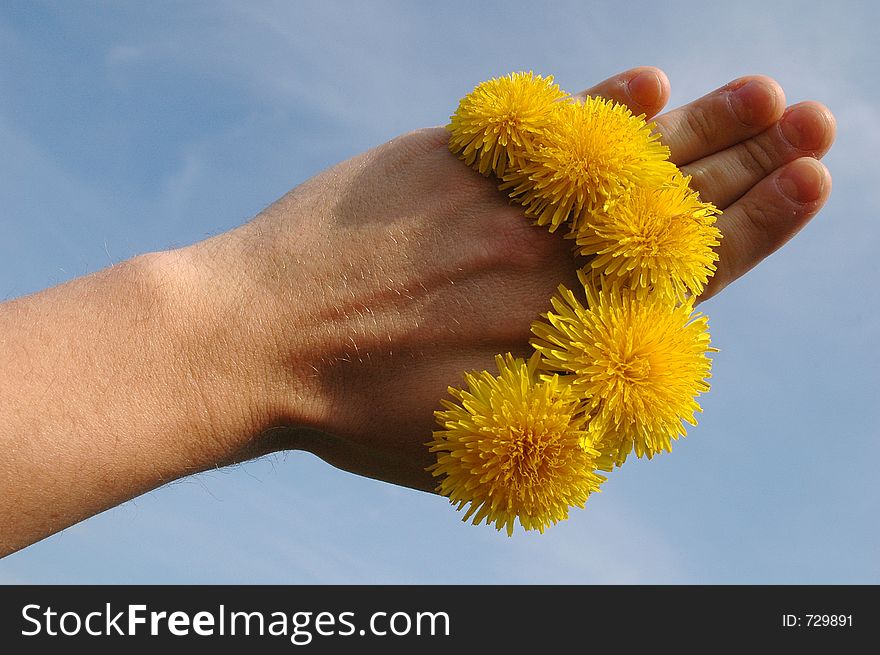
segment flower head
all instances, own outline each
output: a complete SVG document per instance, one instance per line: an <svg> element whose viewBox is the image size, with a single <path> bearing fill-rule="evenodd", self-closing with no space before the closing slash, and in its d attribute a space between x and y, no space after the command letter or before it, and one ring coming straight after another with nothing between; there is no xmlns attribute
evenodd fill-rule
<svg viewBox="0 0 880 655"><path fill-rule="evenodd" d="M460 155L466 163L485 175L492 171L499 177L504 175L508 167L521 161L523 155L533 149L535 140L542 137L551 120L555 104L566 95L554 82L552 75L545 78L530 72L512 74L483 82L462 99L447 128L451 133L449 145L451 151Z"/></svg>
<svg viewBox="0 0 880 655"><path fill-rule="evenodd" d="M534 347L542 356L542 365L550 371L572 374L564 376L574 391L589 403L591 444L619 467L633 449L639 457L671 449L671 441L686 433L681 421L696 425L694 414L702 410L694 398L709 389L711 362L706 353L712 351L706 317L693 311L692 298L676 306L663 296L625 289L600 289L582 273L580 278L586 290L587 306L583 305L568 288L561 286L551 302L555 311L546 314L546 321L537 321L532 325Z"/></svg>
<svg viewBox="0 0 880 655"><path fill-rule="evenodd" d="M593 270L605 276L606 284L635 288L649 288L672 299L683 300L688 294L699 295L716 268L715 262L719 258L714 249L718 246L721 233L714 224L718 211L712 204L701 202L698 193L689 188L690 178L676 174L659 186L634 186L627 190L608 211L597 212L584 218L574 232L580 254L590 257Z"/></svg>
<svg viewBox="0 0 880 655"><path fill-rule="evenodd" d="M540 530L567 518L569 506L583 507L590 493L597 490L604 478L595 473L595 451L585 443L586 429L582 406L572 389L562 384L558 375L539 377L537 355L527 362L509 355L496 357L498 377L486 372L465 374L468 390L450 388L449 392L457 402L443 401L444 410L434 413L442 430L435 431L430 447L437 455L437 463L429 467L435 476L444 476L437 489L460 509L468 505L463 521L472 518L475 525L483 521L512 534L517 518L525 530Z"/></svg>
<svg viewBox="0 0 880 655"><path fill-rule="evenodd" d="M521 166L505 175L501 189L510 191L510 196L525 207L527 215L535 218L538 225L549 225L552 232L570 218L576 226L584 216L607 209L622 192L633 185L659 184L676 170L668 160L669 151L652 131L654 124L645 123L642 116L635 116L625 106L599 98L588 97L583 103L565 102L555 104L554 128L545 136L542 146Z"/></svg>

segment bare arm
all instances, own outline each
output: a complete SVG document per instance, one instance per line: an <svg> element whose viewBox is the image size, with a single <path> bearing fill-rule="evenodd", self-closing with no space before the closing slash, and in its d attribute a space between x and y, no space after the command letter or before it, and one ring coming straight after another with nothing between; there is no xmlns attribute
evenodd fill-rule
<svg viewBox="0 0 880 655"><path fill-rule="evenodd" d="M149 255L0 306L0 450L0 553L13 550L164 483L217 464L257 429L246 398L248 372L235 361L220 359L226 335L210 328L226 324L209 302L198 298L195 286L172 255ZM202 348L208 340L217 340L213 349Z"/></svg>

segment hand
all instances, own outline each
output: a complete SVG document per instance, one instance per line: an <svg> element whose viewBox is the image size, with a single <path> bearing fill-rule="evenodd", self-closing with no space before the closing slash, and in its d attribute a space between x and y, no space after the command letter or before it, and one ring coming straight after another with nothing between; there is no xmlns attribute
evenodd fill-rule
<svg viewBox="0 0 880 655"><path fill-rule="evenodd" d="M0 497L0 556L165 483L199 471L281 449L307 449L340 468L429 491L436 483L424 469L434 460L425 444L434 428L433 413L451 385L461 385L463 371L491 369L496 353L528 354L531 322L545 310L558 284L577 285L571 242L532 226L490 181L471 170L449 152L445 128L412 132L315 176L240 228L183 249L146 255L31 296L0 304L0 398ZM781 88L766 77L744 78L656 119L660 135L703 196L723 209L719 268L703 297L713 295L779 247L819 211L830 193L830 176L818 161L834 139L834 119L822 105L806 102L785 110ZM645 68L625 72L585 92L612 98L652 117L665 105L669 85L660 70Z"/></svg>
<svg viewBox="0 0 880 655"><path fill-rule="evenodd" d="M425 446L434 426L433 414L448 385L461 385L463 371L490 368L496 352L528 353L529 323L545 310L558 283L577 284L569 242L534 227L497 190L494 182L470 170L447 151L447 131L437 128L407 134L339 165L303 184L242 228L189 249L195 263L208 261L206 283L216 285L220 262L230 263L231 278L243 300L234 312L252 318L243 330L251 339L249 350L261 353L267 392L256 397L266 431L232 457L240 459L277 449L302 448L345 470L417 488L432 489L436 483L423 469L433 461ZM677 163L704 197L725 211L718 224L723 234L718 271L703 296L707 299L750 269L792 237L824 204L832 187L829 173L817 159L828 151L834 136L834 118L825 107L812 101L786 108L782 89L770 78L756 76L739 79L693 102L656 118L657 128ZM643 67L622 73L584 92L616 100L651 118L665 105L670 90L663 72Z"/></svg>

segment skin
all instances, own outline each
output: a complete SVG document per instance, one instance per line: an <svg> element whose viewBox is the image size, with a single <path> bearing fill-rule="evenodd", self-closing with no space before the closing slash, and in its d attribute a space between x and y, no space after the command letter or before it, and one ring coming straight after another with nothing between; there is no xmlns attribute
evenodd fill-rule
<svg viewBox="0 0 880 655"><path fill-rule="evenodd" d="M434 427L433 414L448 385L461 384L463 370L491 369L495 353L528 353L529 327L560 283L577 284L571 244L529 224L489 180L470 170L448 152L443 127L411 132L329 169L296 188L242 227L185 248L141 256L106 270L0 306L0 498L0 554L12 552L101 511L182 476L285 449L304 449L345 470L398 484L431 491L436 483L424 470L433 460L424 445ZM766 76L743 77L689 104L658 116L669 98L669 82L659 69L643 67L621 73L581 93L614 99L654 119L661 137L703 198L723 208L719 269L701 300L713 296L788 241L822 208L831 190L831 177L819 160L831 146L836 126L829 110L815 101L786 107L782 88Z"/></svg>

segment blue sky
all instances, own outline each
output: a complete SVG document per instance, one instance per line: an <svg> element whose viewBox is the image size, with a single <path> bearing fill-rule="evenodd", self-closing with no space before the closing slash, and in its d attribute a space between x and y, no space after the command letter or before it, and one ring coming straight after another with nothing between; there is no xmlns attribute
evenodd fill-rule
<svg viewBox="0 0 880 655"><path fill-rule="evenodd" d="M443 499L339 472L306 453L290 453L182 480L80 524L0 561L0 582L123 583L880 583L880 502L878 416L880 310L876 295L880 230L878 46L875 31L880 11L869 3L779 2L497 2L326 2L59 3L3 2L0 15L0 299L17 297L141 253L191 243L245 221L292 187L325 167L413 128L444 123L462 95L485 78L521 69L551 74L570 92L634 65L662 66L672 82L674 107L744 74L767 73L784 85L790 103L813 98L826 103L838 118L838 141L826 161L835 178L830 204L795 241L706 305L718 354L700 425L668 455L627 464L572 518L543 535L519 533L511 540L489 528L465 525Z"/></svg>

